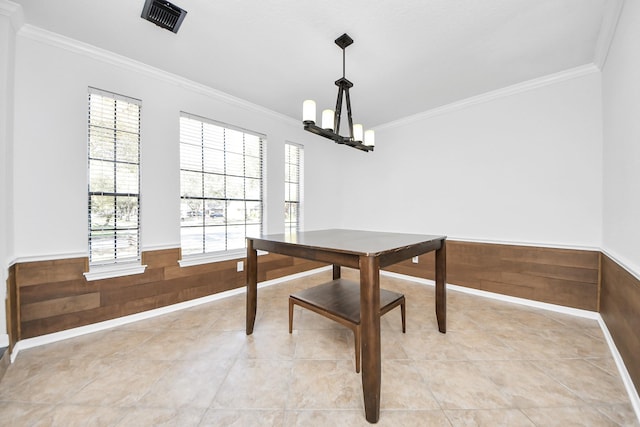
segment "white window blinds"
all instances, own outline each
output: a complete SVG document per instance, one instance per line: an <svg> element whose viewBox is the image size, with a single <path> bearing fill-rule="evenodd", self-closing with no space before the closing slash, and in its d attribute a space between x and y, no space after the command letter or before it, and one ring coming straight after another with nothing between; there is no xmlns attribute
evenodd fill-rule
<svg viewBox="0 0 640 427"><path fill-rule="evenodd" d="M180 177L181 211L181 246L183 255L208 254L241 250L246 247L245 239L247 235L259 236L262 230L263 206L263 145L266 137L259 134L188 114L182 113L180 119Z"/></svg>
<svg viewBox="0 0 640 427"><path fill-rule="evenodd" d="M303 147L297 144L290 143L286 143L285 148L285 233L294 233L300 230L301 205L302 169Z"/></svg>
<svg viewBox="0 0 640 427"><path fill-rule="evenodd" d="M89 87L88 104L88 172L89 178L88 201L89 227L89 252L91 265L106 265L140 260L140 224L139 220L140 198L139 190L140 172L140 121L141 101Z"/></svg>

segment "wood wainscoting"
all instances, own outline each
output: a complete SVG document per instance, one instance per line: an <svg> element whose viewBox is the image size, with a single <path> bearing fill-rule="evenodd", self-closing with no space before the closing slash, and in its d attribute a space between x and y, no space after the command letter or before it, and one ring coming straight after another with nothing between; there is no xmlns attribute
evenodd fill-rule
<svg viewBox="0 0 640 427"><path fill-rule="evenodd" d="M532 300L575 308L594 311L598 311L599 251L578 250L455 241L447 240L447 283ZM434 255L431 253L420 256L417 264L409 260L387 267L386 270L411 276L434 280Z"/></svg>
<svg viewBox="0 0 640 427"><path fill-rule="evenodd" d="M246 272L237 272L237 262L245 258L186 267L179 267L180 248L142 252L142 261L147 267L145 273L88 282L82 274L88 270L88 258L78 258L16 263L9 268L7 308L10 346L21 340L125 316L198 298L241 287L246 286ZM326 264L275 254L268 254L259 257L259 281L269 280L321 267Z"/></svg>
<svg viewBox="0 0 640 427"><path fill-rule="evenodd" d="M623 360L638 393L640 394L640 280L634 276L616 262L602 253L600 309L600 313Z"/></svg>

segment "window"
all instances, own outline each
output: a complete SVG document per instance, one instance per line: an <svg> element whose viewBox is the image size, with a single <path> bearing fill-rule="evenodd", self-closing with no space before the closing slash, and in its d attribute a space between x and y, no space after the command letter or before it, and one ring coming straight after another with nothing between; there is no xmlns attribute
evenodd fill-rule
<svg viewBox="0 0 640 427"><path fill-rule="evenodd" d="M180 183L181 205L181 244L183 256L205 254L229 255L244 254L247 235L259 236L262 230L263 204L263 148L265 137L259 134L183 113L180 118Z"/></svg>
<svg viewBox="0 0 640 427"><path fill-rule="evenodd" d="M88 178L89 252L90 266L105 266L140 261L140 223L139 219L140 199L139 189L140 173L140 127L141 101L89 87L88 102Z"/></svg>
<svg viewBox="0 0 640 427"><path fill-rule="evenodd" d="M294 233L300 230L301 219L301 198L303 146L291 143L285 143L285 233Z"/></svg>

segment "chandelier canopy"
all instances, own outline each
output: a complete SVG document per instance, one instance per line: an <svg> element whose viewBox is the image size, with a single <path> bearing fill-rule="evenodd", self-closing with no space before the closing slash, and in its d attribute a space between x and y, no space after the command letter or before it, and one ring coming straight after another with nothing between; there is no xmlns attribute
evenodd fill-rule
<svg viewBox="0 0 640 427"><path fill-rule="evenodd" d="M304 129L313 133L335 141L336 143L350 146L366 152L373 151L375 142L375 135L373 130L364 131L363 124L353 124L350 99L349 90L354 85L345 76L345 49L353 43L353 39L345 33L334 41L342 49L343 57L343 77L335 81L335 85L338 86L338 92L335 111L329 109L323 110L321 127L316 125L316 105L314 100L305 100L303 103L303 119ZM349 136L341 136L339 133L340 129L343 99L346 103L349 132Z"/></svg>

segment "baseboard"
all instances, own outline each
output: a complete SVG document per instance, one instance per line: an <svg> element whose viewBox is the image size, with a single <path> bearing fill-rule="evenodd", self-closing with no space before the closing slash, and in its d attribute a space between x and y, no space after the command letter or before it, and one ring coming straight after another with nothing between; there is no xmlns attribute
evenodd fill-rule
<svg viewBox="0 0 640 427"><path fill-rule="evenodd" d="M626 389L637 418L640 423L640 397L636 389L623 360L603 319L600 317L598 320L599 323L613 357Z"/></svg>

